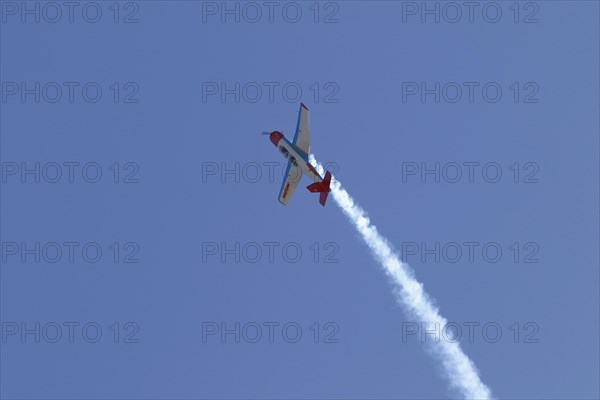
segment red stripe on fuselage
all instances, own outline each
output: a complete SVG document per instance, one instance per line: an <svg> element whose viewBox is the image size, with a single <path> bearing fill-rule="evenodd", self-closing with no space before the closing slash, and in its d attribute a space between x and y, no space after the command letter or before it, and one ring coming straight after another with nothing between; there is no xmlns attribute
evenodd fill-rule
<svg viewBox="0 0 600 400"><path fill-rule="evenodd" d="M318 172L315 169L311 164L307 162L306 164L311 172L312 172L316 175L319 176Z"/></svg>

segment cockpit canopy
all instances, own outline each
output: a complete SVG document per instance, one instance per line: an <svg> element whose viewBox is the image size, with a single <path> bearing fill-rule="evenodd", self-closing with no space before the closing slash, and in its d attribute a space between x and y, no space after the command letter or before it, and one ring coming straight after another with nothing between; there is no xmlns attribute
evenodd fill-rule
<svg viewBox="0 0 600 400"><path fill-rule="evenodd" d="M280 147L279 148L280 152L287 158L288 158L293 165L297 167L299 165L295 157L291 155L290 154L288 150L284 147L282 146Z"/></svg>

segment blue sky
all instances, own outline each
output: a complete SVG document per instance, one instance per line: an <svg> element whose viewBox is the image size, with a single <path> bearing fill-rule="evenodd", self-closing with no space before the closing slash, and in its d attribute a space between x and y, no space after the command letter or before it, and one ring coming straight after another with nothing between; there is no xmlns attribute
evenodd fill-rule
<svg viewBox="0 0 600 400"><path fill-rule="evenodd" d="M414 323L395 302L391 286L366 247L332 200L322 209L317 197L300 186L286 208L277 201L284 161L261 131L278 129L293 137L300 100L311 110L311 149L332 171L416 272L445 317L463 327L462 346L495 396L502 398L599 398L599 317L599 6L594 1L489 2L470 9L439 5L439 23L435 22L434 2L282 2L275 5L270 23L268 7L239 4L239 22L224 10L235 10L236 2L156 1L83 3L71 12L27 1L31 14L3 0L0 32L2 224L0 395L4 398L441 398L455 396L422 342L434 336L402 335ZM475 326L472 343L468 339L468 324ZM493 344L496 326L503 332Z"/></svg>

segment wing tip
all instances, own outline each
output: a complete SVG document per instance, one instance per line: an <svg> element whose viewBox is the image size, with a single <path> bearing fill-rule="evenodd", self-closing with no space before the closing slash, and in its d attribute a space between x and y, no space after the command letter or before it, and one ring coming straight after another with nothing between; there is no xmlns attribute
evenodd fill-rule
<svg viewBox="0 0 600 400"><path fill-rule="evenodd" d="M309 111L309 110L306 105L302 102L301 103L301 107L302 107L308 111Z"/></svg>

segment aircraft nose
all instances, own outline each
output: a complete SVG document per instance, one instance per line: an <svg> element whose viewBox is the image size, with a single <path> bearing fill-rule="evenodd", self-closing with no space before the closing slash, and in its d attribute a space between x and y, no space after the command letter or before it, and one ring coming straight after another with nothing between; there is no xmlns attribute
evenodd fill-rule
<svg viewBox="0 0 600 400"><path fill-rule="evenodd" d="M282 139L283 135L281 132L277 131L273 131L272 133L271 131L270 138L271 142L276 146L278 146L278 142Z"/></svg>

